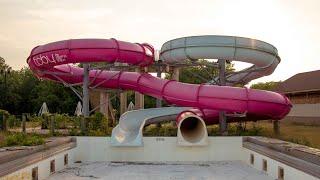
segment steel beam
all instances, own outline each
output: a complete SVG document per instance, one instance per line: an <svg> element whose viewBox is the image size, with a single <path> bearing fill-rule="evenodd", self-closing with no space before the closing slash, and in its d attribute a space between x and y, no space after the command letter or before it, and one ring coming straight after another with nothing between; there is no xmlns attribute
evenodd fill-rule
<svg viewBox="0 0 320 180"><path fill-rule="evenodd" d="M135 92L135 107L136 111L138 109L144 109L144 95L138 92ZM142 73L140 68L136 68L135 71L135 72Z"/></svg>
<svg viewBox="0 0 320 180"><path fill-rule="evenodd" d="M83 113L84 117L89 117L89 64L85 63L84 65L83 63L83 72L84 70L83 77Z"/></svg>
<svg viewBox="0 0 320 180"><path fill-rule="evenodd" d="M160 66L155 67L158 69L156 69L157 71L157 77L160 78L161 78L162 67ZM162 106L162 100L157 98L156 101L156 108L161 108ZM159 129L161 127L161 123L158 123L156 124Z"/></svg>
<svg viewBox="0 0 320 180"><path fill-rule="evenodd" d="M219 68L219 85L221 86L225 86L226 84L226 61L221 59L218 60ZM227 129L227 119L225 111L220 111L219 114L219 124L220 134L222 135L226 135L228 134Z"/></svg>
<svg viewBox="0 0 320 180"><path fill-rule="evenodd" d="M158 108L162 107L162 100L160 99L156 99L156 107ZM157 69L157 77L160 78L161 78L161 70L162 70L161 66L158 66Z"/></svg>

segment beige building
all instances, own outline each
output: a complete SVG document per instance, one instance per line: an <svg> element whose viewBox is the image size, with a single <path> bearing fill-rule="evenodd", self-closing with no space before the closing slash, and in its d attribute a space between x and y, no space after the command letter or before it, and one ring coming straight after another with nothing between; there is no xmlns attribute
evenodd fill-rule
<svg viewBox="0 0 320 180"><path fill-rule="evenodd" d="M314 124L320 125L320 70L315 71L307 72L297 74L286 80L278 85L275 90L286 95L290 99L293 104L293 108L286 118L287 120L301 123Z"/></svg>

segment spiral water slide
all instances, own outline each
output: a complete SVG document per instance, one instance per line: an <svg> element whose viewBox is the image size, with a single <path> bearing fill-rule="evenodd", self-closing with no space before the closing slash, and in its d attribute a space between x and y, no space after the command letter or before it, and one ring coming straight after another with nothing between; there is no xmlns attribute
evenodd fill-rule
<svg viewBox="0 0 320 180"><path fill-rule="evenodd" d="M243 88L205 84L188 84L175 81L157 78L147 73L143 73L120 71L110 71L94 69L89 71L90 82L89 87L112 89L132 90L164 100L169 103L180 107L170 107L136 110L127 112L120 117L120 122L113 130L111 143L115 146L143 146L142 135L142 129L145 124L157 122L175 118L178 126L178 140L181 145L203 145L207 144L205 124L218 124L218 111L225 111L229 113L245 114L245 118L231 117L227 121L272 119L279 120L285 116L291 110L291 104L287 98L280 94L273 92ZM83 69L72 64L81 63L92 63L105 62L112 63L119 62L141 67L151 65L154 61L154 48L148 44L135 44L113 39L75 39L55 42L35 47L26 61L37 77L51 80L71 85L80 85L83 81ZM196 61L200 59L218 59L247 62L254 65L250 67L227 77L228 83L239 81L246 82L272 73L280 61L276 48L269 44L261 41L245 38L226 36L196 36L176 39L166 42L162 47L160 53L160 60L167 64L181 63L186 60Z"/></svg>

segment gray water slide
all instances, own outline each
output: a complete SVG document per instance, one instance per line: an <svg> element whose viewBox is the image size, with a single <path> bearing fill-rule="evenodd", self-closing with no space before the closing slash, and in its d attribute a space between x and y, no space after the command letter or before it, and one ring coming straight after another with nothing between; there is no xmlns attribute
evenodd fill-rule
<svg viewBox="0 0 320 180"><path fill-rule="evenodd" d="M143 139L142 141L143 133L142 133L144 125L166 121L170 121L175 120L176 116L180 113L186 110L190 109L190 107L165 107L161 108L154 108L128 111L121 116L118 124L112 131L111 145L116 146L143 146Z"/></svg>
<svg viewBox="0 0 320 180"><path fill-rule="evenodd" d="M164 43L160 52L160 58L164 63L172 65L184 63L186 60L195 62L199 59L218 59L244 62L252 64L249 68L233 73L227 76L227 85L232 85L238 83L246 84L252 80L271 74L280 62L277 50L274 46L265 42L253 39L240 37L207 35L208 36L195 36L179 38ZM142 134L142 130L145 124L152 123L152 120L161 121L173 119L181 112L190 108L186 107L168 107L166 108L156 108L131 111L121 115L119 124L112 130L112 139L111 144L114 146L143 146ZM211 80L210 84L214 84L215 80Z"/></svg>
<svg viewBox="0 0 320 180"><path fill-rule="evenodd" d="M218 59L245 62L253 65L248 68L234 73L227 76L227 85L232 85L239 82L246 84L252 80L272 74L280 62L277 49L271 44L258 40L248 38L229 36L224 36L208 35L206 36L195 36L179 38L164 43L160 52L160 60L168 64L177 64L189 60L195 62L199 59ZM210 84L214 84L213 80Z"/></svg>

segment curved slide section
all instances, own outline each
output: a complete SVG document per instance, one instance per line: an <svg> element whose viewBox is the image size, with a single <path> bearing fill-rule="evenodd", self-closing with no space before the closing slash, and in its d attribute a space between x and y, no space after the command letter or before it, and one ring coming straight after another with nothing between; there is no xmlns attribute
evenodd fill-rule
<svg viewBox="0 0 320 180"><path fill-rule="evenodd" d="M48 75L59 74L60 71L64 72L69 70L71 72L73 68L78 68L68 64L81 63L97 63L102 62L113 63L118 62L123 63L127 63L132 65L145 66L152 64L154 61L154 50L152 46L145 43L141 44L137 43L132 43L121 41L114 39L73 39L71 40L67 40L55 42L33 48L30 55L27 59L27 62L30 67L38 77L46 77L53 80L56 78ZM67 81L73 82L74 81L80 81L72 76Z"/></svg>
<svg viewBox="0 0 320 180"><path fill-rule="evenodd" d="M247 38L230 36L222 36L209 35L205 36L195 36L179 38L164 43L160 52L160 59L169 64L180 63L186 60L196 61L199 59L216 59L240 61L252 64L252 66L243 70L230 75L227 78L227 85L231 85L237 82L240 82L246 84L252 80L268 75L272 74L275 69L280 62L277 49L272 45L262 41Z"/></svg>
<svg viewBox="0 0 320 180"><path fill-rule="evenodd" d="M190 107L164 107L162 108L156 108L137 110L129 111L125 113L120 117L119 123L112 131L111 145L115 146L143 146L143 142L142 139L143 135L142 131L144 126L157 121L165 120L167 121L176 119L176 115L186 110L190 109Z"/></svg>
<svg viewBox="0 0 320 180"><path fill-rule="evenodd" d="M201 117L197 112L197 110L190 109L180 113L177 117L176 122L177 120L177 130L178 128L177 137L177 143L181 146L203 146L208 145L208 135L206 125L204 121Z"/></svg>
<svg viewBox="0 0 320 180"><path fill-rule="evenodd" d="M91 70L89 74L90 78L90 87L131 90L137 91L166 101L171 104L187 107L196 107L201 113L201 118L208 124L213 124L218 123L217 114L217 110L239 113L246 113L248 118L257 119L281 119L290 111L291 105L286 97L274 92L232 87L223 87L212 85L201 85L189 84L158 78L146 73L95 70ZM38 77L71 84L78 84L82 83L83 77L83 69L70 64L77 63L107 62L111 63L118 62L127 63L132 65L147 66L153 62L154 58L154 51L151 45L145 44L136 44L120 41L113 39L76 39L56 42L36 47L32 51L27 61L30 67ZM137 115L139 111L134 112L125 114L121 120L121 122L114 131L121 133L127 131L123 137L129 139L121 141L128 143L130 138L135 137L147 119L151 119L156 116L166 116L165 111L152 109L140 111L143 117ZM209 50L201 52L202 47L198 47L197 52L199 56L195 56L194 50L191 54L185 53L189 49L184 49L182 53L177 52L172 48L167 51L170 55L166 55L166 51L162 51L161 56L164 60L172 63L186 58L185 55L192 56L192 58L208 57L199 54L208 54ZM263 55L255 51L257 50L249 50L243 57L245 60L245 55L254 62L254 57L258 58ZM182 109L177 108L167 113L172 116L172 112L179 114ZM219 59L223 57L227 60L227 56L219 55ZM265 56L271 58L267 52ZM137 117L142 118L142 120L137 120ZM149 118L148 113L153 114ZM131 116L136 117L130 120ZM221 51L227 51L222 48ZM130 133L136 134L131 136ZM140 125L140 129L136 127Z"/></svg>

